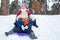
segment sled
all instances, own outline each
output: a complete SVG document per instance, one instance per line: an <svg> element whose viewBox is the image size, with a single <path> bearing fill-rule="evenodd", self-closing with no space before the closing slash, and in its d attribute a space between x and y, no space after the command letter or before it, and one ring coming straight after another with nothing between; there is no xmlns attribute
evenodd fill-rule
<svg viewBox="0 0 60 40"><path fill-rule="evenodd" d="M26 33L20 32L15 33L20 36L28 36L28 34Z"/></svg>

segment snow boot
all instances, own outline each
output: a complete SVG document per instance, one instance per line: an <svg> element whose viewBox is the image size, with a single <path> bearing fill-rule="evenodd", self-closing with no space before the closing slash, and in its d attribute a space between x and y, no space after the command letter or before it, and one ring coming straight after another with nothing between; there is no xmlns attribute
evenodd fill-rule
<svg viewBox="0 0 60 40"><path fill-rule="evenodd" d="M7 36L10 35L14 33L13 30L8 31L10 32L5 32L6 37Z"/></svg>
<svg viewBox="0 0 60 40"><path fill-rule="evenodd" d="M5 32L5 35L8 36L8 32Z"/></svg>
<svg viewBox="0 0 60 40"><path fill-rule="evenodd" d="M33 32L32 31L29 35L31 39L37 39L37 38Z"/></svg>

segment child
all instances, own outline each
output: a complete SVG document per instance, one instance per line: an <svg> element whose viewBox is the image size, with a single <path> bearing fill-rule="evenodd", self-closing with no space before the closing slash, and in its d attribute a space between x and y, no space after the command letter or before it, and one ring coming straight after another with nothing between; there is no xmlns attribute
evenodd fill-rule
<svg viewBox="0 0 60 40"><path fill-rule="evenodd" d="M31 30L33 24L35 27L39 27L36 25L36 19L34 20L33 21L30 17L31 14L29 10L27 9L26 8L25 3L23 3L21 9L17 12L16 19L15 24L14 22L15 26L12 30L8 31L10 32L5 32L6 36L10 35L11 34L19 32L22 33L27 33L30 37L32 39L37 39L37 38L34 33L32 29Z"/></svg>

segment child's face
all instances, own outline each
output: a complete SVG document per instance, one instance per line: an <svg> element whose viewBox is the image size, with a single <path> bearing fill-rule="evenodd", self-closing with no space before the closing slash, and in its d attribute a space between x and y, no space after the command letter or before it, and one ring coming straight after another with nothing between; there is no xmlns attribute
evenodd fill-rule
<svg viewBox="0 0 60 40"><path fill-rule="evenodd" d="M26 9L26 7L24 6L22 6L22 9Z"/></svg>

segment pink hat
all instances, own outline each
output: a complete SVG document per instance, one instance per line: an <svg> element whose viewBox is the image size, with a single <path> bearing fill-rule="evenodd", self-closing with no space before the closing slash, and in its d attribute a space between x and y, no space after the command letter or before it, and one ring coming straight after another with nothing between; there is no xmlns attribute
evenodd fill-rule
<svg viewBox="0 0 60 40"><path fill-rule="evenodd" d="M22 3L22 8L23 6L26 7L26 4L24 3Z"/></svg>

